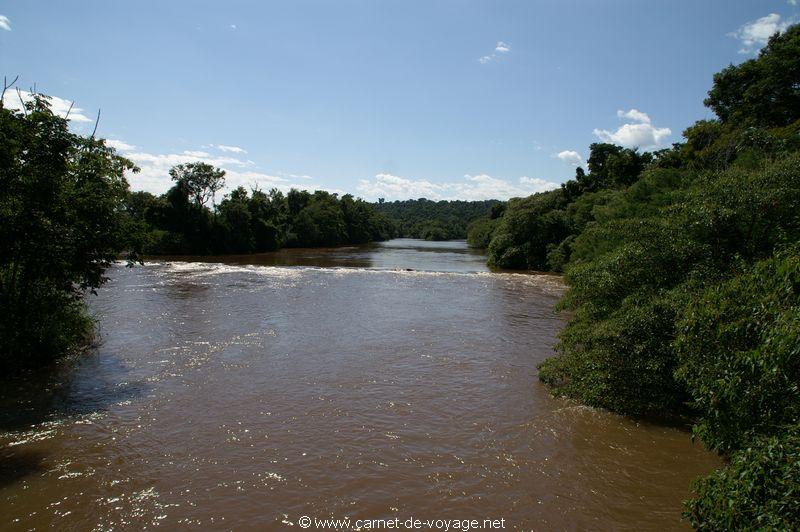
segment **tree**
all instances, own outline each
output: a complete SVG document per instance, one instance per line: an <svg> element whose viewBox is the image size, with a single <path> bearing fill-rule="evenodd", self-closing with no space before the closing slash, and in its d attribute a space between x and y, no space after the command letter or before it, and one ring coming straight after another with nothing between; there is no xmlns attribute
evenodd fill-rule
<svg viewBox="0 0 800 532"><path fill-rule="evenodd" d="M123 174L127 170L135 170L133 163L119 156L100 139L80 136L69 131L68 121L52 113L48 97L36 93L22 112L5 109L0 103L0 259L0 365L29 364L47 360L81 346L91 334L91 322L82 306L85 291L94 291L106 281L105 271L123 250L127 249L135 259L135 235L125 233L133 227L124 223L128 186Z"/></svg>
<svg viewBox="0 0 800 532"><path fill-rule="evenodd" d="M715 75L713 85L704 103L713 110L723 123L732 122L745 126L780 127L790 125L800 118L800 28L800 24L789 27L784 33L777 33L770 38L767 45L760 51L758 57L744 62L739 65L731 65Z"/></svg>
<svg viewBox="0 0 800 532"><path fill-rule="evenodd" d="M197 162L177 165L170 169L169 173L173 181L174 181L187 192L190 197L194 199L195 203L200 206L205 206L209 199L214 199L216 193L224 187L224 181L225 171L203 162Z"/></svg>

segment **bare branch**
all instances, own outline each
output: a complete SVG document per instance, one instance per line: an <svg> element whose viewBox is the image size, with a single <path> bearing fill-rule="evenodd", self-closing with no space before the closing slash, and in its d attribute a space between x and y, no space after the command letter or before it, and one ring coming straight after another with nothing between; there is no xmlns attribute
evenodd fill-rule
<svg viewBox="0 0 800 532"><path fill-rule="evenodd" d="M98 126L100 118L101 110L102 109L98 109L97 117L93 131L91 135L91 138L94 139Z"/></svg>
<svg viewBox="0 0 800 532"><path fill-rule="evenodd" d="M65 120L68 120L69 115L74 105L74 100L73 100L70 105L64 117Z"/></svg>
<svg viewBox="0 0 800 532"><path fill-rule="evenodd" d="M18 75L10 82L12 83L7 83L7 79L5 75L4 77L4 81L2 93L0 95L0 108L3 108L3 104L4 96L8 88L10 88L18 81L19 77L19 75Z"/></svg>
<svg viewBox="0 0 800 532"><path fill-rule="evenodd" d="M24 100L21 93L20 89L17 87L16 89L19 99L21 103L22 110L25 116L27 117L28 115Z"/></svg>

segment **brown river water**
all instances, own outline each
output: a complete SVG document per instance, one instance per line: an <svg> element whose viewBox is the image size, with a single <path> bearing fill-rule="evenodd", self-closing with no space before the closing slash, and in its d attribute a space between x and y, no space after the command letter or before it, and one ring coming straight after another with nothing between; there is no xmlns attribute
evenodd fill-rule
<svg viewBox="0 0 800 532"><path fill-rule="evenodd" d="M537 379L536 365L551 354L564 320L552 310L563 289L557 276L488 272L483 254L468 250L464 242L393 241L376 245L328 250L292 250L247 257L159 260L131 269L116 265L109 273L111 280L88 302L98 321L99 341L95 349L43 374L32 375L3 386L0 401L0 529L120 530L148 528L222 530L301 530L301 517L350 519L353 530L357 519L435 520L502 519L506 530L667 530L688 528L679 515L691 480L718 467L718 459L680 429L638 422L552 397Z"/></svg>

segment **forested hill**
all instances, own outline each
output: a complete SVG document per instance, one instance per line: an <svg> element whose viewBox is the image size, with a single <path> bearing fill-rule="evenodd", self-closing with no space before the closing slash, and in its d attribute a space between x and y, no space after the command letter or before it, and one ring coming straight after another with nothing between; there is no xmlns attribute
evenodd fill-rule
<svg viewBox="0 0 800 532"><path fill-rule="evenodd" d="M540 378L560 393L592 405L631 415L693 418L695 436L724 456L729 465L699 482L685 512L694 527L704 530L796 530L800 517L800 25L773 36L757 57L716 73L705 103L718 118L696 122L683 133L685 140L657 153L645 153L608 144L592 144L587 173L581 169L560 189L510 201L501 219L482 224L491 264L508 268L564 271L569 288L562 305L571 314L556 356L541 365Z"/></svg>
<svg viewBox="0 0 800 532"><path fill-rule="evenodd" d="M467 229L470 224L477 219L489 216L493 208L497 209L503 203L497 200L469 201L456 200L452 201L435 201L421 198L414 200L394 201L390 202L380 201L373 204L375 211L385 215L395 221L397 230L399 236L432 240L465 239L467 235Z"/></svg>

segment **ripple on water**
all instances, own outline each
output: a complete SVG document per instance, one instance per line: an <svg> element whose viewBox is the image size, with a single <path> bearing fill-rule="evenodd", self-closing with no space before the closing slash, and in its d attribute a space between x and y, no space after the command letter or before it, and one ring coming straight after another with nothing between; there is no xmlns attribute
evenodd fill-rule
<svg viewBox="0 0 800 532"><path fill-rule="evenodd" d="M132 269L113 268L112 281L89 304L98 317L102 341L98 349L40 388L30 384L26 401L40 411L39 421L0 433L1 458L15 461L16 477L0 489L0 528L129 529L148 527L268 528L296 522L300 516L333 517L506 518L513 528L680 528L680 505L692 477L709 471L717 461L676 429L643 424L553 398L536 380L536 364L550 355L562 323L551 308L564 289L556 276L482 272L483 257L470 255L462 243L444 250L402 242L380 248L337 250L334 266L323 268L309 260L301 266L163 261ZM366 268L365 263L394 266L401 255L415 270ZM432 271L443 259L457 262L459 271ZM49 390L46 402L28 400Z"/></svg>

